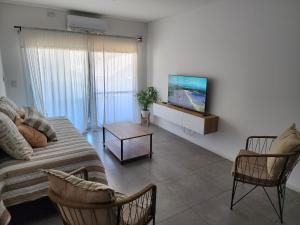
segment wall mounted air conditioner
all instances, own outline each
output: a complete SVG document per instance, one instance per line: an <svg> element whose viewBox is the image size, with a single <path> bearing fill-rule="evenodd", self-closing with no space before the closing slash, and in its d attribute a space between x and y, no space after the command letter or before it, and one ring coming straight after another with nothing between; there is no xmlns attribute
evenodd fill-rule
<svg viewBox="0 0 300 225"><path fill-rule="evenodd" d="M72 15L67 15L67 26L68 30L81 30L93 32L100 32L100 33L104 32L107 28L107 21L103 19L88 17Z"/></svg>

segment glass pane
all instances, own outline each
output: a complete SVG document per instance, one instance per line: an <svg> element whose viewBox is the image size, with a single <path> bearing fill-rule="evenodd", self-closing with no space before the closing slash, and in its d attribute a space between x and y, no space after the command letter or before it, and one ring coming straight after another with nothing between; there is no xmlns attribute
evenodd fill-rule
<svg viewBox="0 0 300 225"><path fill-rule="evenodd" d="M136 100L135 96L136 92L136 53L129 53L107 52L103 55L101 52L97 52L94 57L95 61L96 94L97 96L97 114L99 126L101 126L105 122L107 123L125 121L136 121Z"/></svg>

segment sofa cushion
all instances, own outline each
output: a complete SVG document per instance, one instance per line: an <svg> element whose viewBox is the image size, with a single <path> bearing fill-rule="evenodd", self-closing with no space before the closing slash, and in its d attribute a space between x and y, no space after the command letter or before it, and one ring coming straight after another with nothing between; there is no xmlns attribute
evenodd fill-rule
<svg viewBox="0 0 300 225"><path fill-rule="evenodd" d="M57 141L57 137L56 133L54 129L47 119L41 114L30 107L25 107L25 116L24 121L23 123L36 129L44 134L45 134L49 141Z"/></svg>
<svg viewBox="0 0 300 225"><path fill-rule="evenodd" d="M269 154L278 154L291 153L300 150L300 134L298 130L296 128L295 124L293 124L288 128L280 135L276 138L269 152ZM277 158L273 157L269 157L267 161L267 166L269 174L274 177L274 176L278 176L282 171L285 162L284 159Z"/></svg>
<svg viewBox="0 0 300 225"><path fill-rule="evenodd" d="M49 188L57 195L65 199L76 202L83 203L93 204L94 203L110 203L115 201L116 199L114 190L107 186L107 185L96 182L88 181L58 170L51 169L49 170L42 170L48 174Z"/></svg>
<svg viewBox="0 0 300 225"><path fill-rule="evenodd" d="M7 153L7 154L16 159L24 159L29 160L33 152L33 150L18 130L15 124L4 114L0 112L0 148Z"/></svg>

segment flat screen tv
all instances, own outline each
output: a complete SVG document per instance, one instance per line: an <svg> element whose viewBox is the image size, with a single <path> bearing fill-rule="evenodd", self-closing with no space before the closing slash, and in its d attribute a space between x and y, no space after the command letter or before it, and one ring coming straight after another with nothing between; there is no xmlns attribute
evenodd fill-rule
<svg viewBox="0 0 300 225"><path fill-rule="evenodd" d="M200 112L205 112L206 101L207 89L207 77L192 76L174 75L169 75L168 86L168 103L185 108L195 111Z"/></svg>

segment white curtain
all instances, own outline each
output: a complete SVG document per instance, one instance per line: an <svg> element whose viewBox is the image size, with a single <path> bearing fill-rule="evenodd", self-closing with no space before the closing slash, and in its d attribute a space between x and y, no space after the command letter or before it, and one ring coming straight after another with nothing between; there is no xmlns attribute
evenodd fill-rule
<svg viewBox="0 0 300 225"><path fill-rule="evenodd" d="M105 123L123 121L136 121L137 117L137 107L135 98L137 87L137 43L133 40L121 38L103 37L92 35L40 30L23 29L20 35L21 49L25 68L29 99L33 101L35 107L46 116L67 116L80 131L101 126Z"/></svg>
<svg viewBox="0 0 300 225"><path fill-rule="evenodd" d="M136 100L137 82L137 45L136 41L127 39L107 37L102 38L103 51L93 51L92 63L94 67L95 96L97 113L97 126L101 126L106 123L125 121L137 121L137 104Z"/></svg>
<svg viewBox="0 0 300 225"><path fill-rule="evenodd" d="M28 30L24 29L20 34L21 39L21 48L26 70L28 89L31 93L34 105L37 110L50 117L55 116L67 116L80 131L84 131L87 127L88 119L88 109L89 95L88 88L89 84L88 58L86 50L87 46L87 39L85 35L77 34L72 34L65 32L54 32L35 30Z"/></svg>

